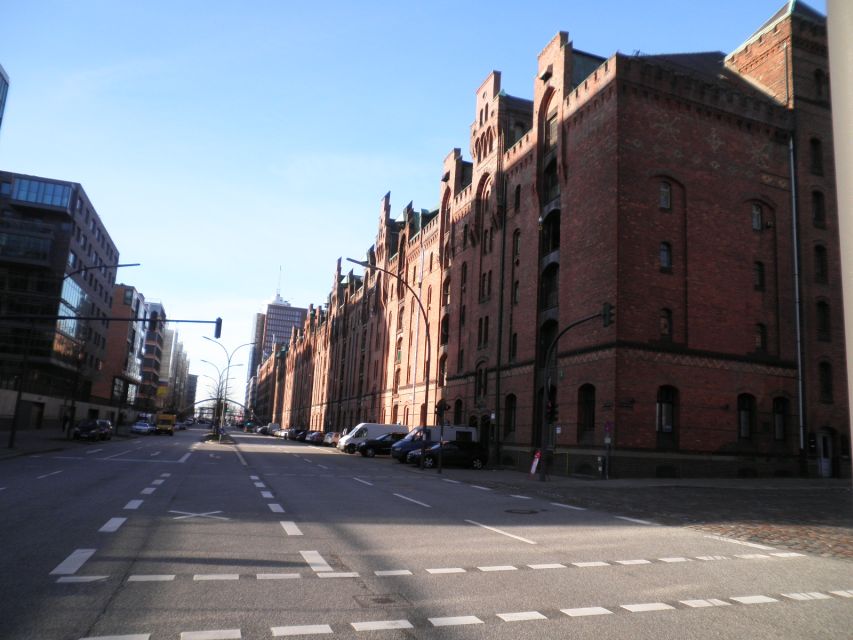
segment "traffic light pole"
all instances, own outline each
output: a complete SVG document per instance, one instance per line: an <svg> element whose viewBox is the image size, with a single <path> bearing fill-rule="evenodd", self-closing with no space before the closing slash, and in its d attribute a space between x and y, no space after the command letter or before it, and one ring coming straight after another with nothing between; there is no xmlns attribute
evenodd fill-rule
<svg viewBox="0 0 853 640"><path fill-rule="evenodd" d="M543 366L543 377L542 400L541 404L542 418L540 444L540 480L544 482L547 478L547 463L548 459L546 452L549 442L549 429L552 419L551 412L556 417L556 403L552 411L548 411L548 396L551 384L550 375L550 362L559 339L570 330L589 321L599 318L603 318L603 325L606 327L613 323L613 312L615 307L609 303L604 303L602 311L585 317L572 322L559 332L549 345L546 351Z"/></svg>

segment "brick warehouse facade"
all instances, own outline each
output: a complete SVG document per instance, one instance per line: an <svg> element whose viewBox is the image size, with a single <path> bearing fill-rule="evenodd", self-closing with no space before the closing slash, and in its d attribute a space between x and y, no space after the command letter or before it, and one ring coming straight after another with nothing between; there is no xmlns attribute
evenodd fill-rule
<svg viewBox="0 0 853 640"><path fill-rule="evenodd" d="M603 58L576 50L562 31L540 52L532 101L505 95L496 71L478 88L468 163L457 148L443 160L437 211L416 211L410 204L393 220L389 194L382 201L376 242L366 253L372 268L361 275L337 265L327 305L310 308L304 326L293 331L281 381L281 424L334 431L363 421L435 424L435 403L446 401L448 423L477 425L495 464L526 469L536 448L548 450L552 473L596 474L602 458L610 460L610 476L850 474L848 409L825 18L802 3L788 3L735 52ZM599 314L605 301L616 306L614 322L607 327L598 316L567 330L574 321ZM548 347L564 329L548 367L545 361Z"/></svg>

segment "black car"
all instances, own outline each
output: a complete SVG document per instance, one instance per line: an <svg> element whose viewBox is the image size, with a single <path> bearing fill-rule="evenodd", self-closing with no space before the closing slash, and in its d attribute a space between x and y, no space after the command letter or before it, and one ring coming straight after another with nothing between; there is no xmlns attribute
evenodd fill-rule
<svg viewBox="0 0 853 640"><path fill-rule="evenodd" d="M373 439L370 439L361 443L357 446L356 451L365 457L373 457L376 455L390 455L392 445L404 438L406 434L400 433L387 433Z"/></svg>
<svg viewBox="0 0 853 640"><path fill-rule="evenodd" d="M94 441L104 439L106 439L101 426L99 425L97 420L82 420L75 426L72 432L73 439L80 440L90 440Z"/></svg>
<svg viewBox="0 0 853 640"><path fill-rule="evenodd" d="M488 456L486 449L476 442L452 441L441 444L434 444L427 449L423 461L423 468L435 468L438 464L440 448L443 466L460 466L481 469L485 466ZM419 465L421 460L421 449L417 448L409 452L406 459L407 463Z"/></svg>

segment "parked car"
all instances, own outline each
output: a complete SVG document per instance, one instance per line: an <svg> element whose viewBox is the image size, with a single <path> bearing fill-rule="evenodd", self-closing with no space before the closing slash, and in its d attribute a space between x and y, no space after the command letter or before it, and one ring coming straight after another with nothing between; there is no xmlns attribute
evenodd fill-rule
<svg viewBox="0 0 853 640"><path fill-rule="evenodd" d="M460 466L481 469L485 466L488 456L486 449L476 442L451 441L440 444L436 443L427 449L424 455L423 464L424 468L432 468L438 465L439 450L441 450L442 466ZM409 452L406 459L409 464L420 464L421 456L421 449L417 448Z"/></svg>
<svg viewBox="0 0 853 640"><path fill-rule="evenodd" d="M404 433L388 433L366 441L359 444L356 449L358 453L365 457L373 457L377 455L390 455L392 445L405 437Z"/></svg>
<svg viewBox="0 0 853 640"><path fill-rule="evenodd" d="M72 431L72 436L74 439L85 440L90 440L94 441L102 439L101 432L101 428L96 420L82 420L76 424Z"/></svg>
<svg viewBox="0 0 853 640"><path fill-rule="evenodd" d="M255 432L262 435L273 435L273 431L280 429L280 425L276 423L268 423L267 425L261 426L256 428Z"/></svg>
<svg viewBox="0 0 853 640"><path fill-rule="evenodd" d="M311 431L306 434L305 439L305 443L318 444L322 444L324 437L324 433L320 431Z"/></svg>
<svg viewBox="0 0 853 640"><path fill-rule="evenodd" d="M387 433L401 433L404 437L408 431L406 427L398 424L359 423L345 435L341 436L337 448L348 453L355 453L357 447L360 443Z"/></svg>
<svg viewBox="0 0 853 640"><path fill-rule="evenodd" d="M111 421L107 419L97 419L96 422L98 426L99 433L100 439L105 440L110 440L114 431L113 426Z"/></svg>
<svg viewBox="0 0 853 640"><path fill-rule="evenodd" d="M340 436L340 432L327 432L324 437L322 444L325 446L336 446L339 440Z"/></svg>
<svg viewBox="0 0 853 640"><path fill-rule="evenodd" d="M308 432L308 430L304 429L298 429L294 436L291 438L297 441L301 441L304 442Z"/></svg>
<svg viewBox="0 0 853 640"><path fill-rule="evenodd" d="M140 421L135 423L131 426L130 431L132 433L145 435L153 433L154 429L153 425L143 421Z"/></svg>

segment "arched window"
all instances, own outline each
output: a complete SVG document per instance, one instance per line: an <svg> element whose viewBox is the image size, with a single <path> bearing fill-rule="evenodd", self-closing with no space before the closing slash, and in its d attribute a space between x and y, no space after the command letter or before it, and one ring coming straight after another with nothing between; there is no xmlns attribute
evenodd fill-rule
<svg viewBox="0 0 853 640"><path fill-rule="evenodd" d="M467 280L467 263L463 263L461 267L460 278L460 297L463 298L466 290Z"/></svg>
<svg viewBox="0 0 853 640"><path fill-rule="evenodd" d="M516 229L513 234L512 241L512 255L514 259L518 260L520 257L520 241L521 233L520 229Z"/></svg>
<svg viewBox="0 0 853 640"><path fill-rule="evenodd" d="M661 181L659 188L659 208L663 210L671 210L672 205L671 198L672 193L671 184L666 181Z"/></svg>
<svg viewBox="0 0 853 640"><path fill-rule="evenodd" d="M543 222L542 229L542 256L547 255L559 249L560 245L560 212L558 211L551 211Z"/></svg>
<svg viewBox="0 0 853 640"><path fill-rule="evenodd" d="M828 282L828 261L826 248L820 245L817 245L814 250L814 274L815 282L824 284Z"/></svg>
<svg viewBox="0 0 853 640"><path fill-rule="evenodd" d="M756 402L755 397L749 394L740 394L737 402L738 410L738 437L742 439L749 439L754 431L756 419Z"/></svg>
<svg viewBox="0 0 853 640"><path fill-rule="evenodd" d="M505 397L504 412L503 416L504 426L503 432L505 436L516 430L516 422L517 400L515 394L510 394Z"/></svg>
<svg viewBox="0 0 853 640"><path fill-rule="evenodd" d="M821 69L817 69L814 73L814 78L815 96L819 99L825 98L826 88L826 76L825 72Z"/></svg>
<svg viewBox="0 0 853 640"><path fill-rule="evenodd" d="M453 423L457 425L463 424L462 423L463 404L461 399L457 399L454 403L453 414Z"/></svg>
<svg viewBox="0 0 853 640"><path fill-rule="evenodd" d="M832 365L827 362L821 362L818 366L818 374L820 401L826 403L833 403L833 384Z"/></svg>
<svg viewBox="0 0 853 640"><path fill-rule="evenodd" d="M514 195L514 211L519 211L521 202L521 184L516 185Z"/></svg>
<svg viewBox="0 0 853 640"><path fill-rule="evenodd" d="M789 403L787 399L782 397L778 397L773 399L773 412L774 434L774 439L778 441L783 441L787 438L788 425Z"/></svg>
<svg viewBox="0 0 853 640"><path fill-rule="evenodd" d="M446 315L441 319L440 332L440 345L443 346L447 345L449 341L450 319L450 315Z"/></svg>
<svg viewBox="0 0 853 640"><path fill-rule="evenodd" d="M822 143L820 139L816 138L812 138L809 143L810 159L810 170L813 175L823 175L824 171L823 160Z"/></svg>
<svg viewBox="0 0 853 640"><path fill-rule="evenodd" d="M486 368L484 364L479 364L476 369L475 380L475 396L482 399L486 394L487 379Z"/></svg>
<svg viewBox="0 0 853 640"><path fill-rule="evenodd" d="M446 355L440 358L438 365L438 375L437 384L439 387L443 387L446 385L447 371L447 359Z"/></svg>
<svg viewBox="0 0 853 640"><path fill-rule="evenodd" d="M813 225L820 228L825 228L826 224L826 214L824 193L814 190L811 194Z"/></svg>
<svg viewBox="0 0 853 640"><path fill-rule="evenodd" d="M540 288L540 310L545 310L557 307L559 298L559 266L556 264L550 264L542 274Z"/></svg>
<svg viewBox="0 0 853 640"><path fill-rule="evenodd" d="M578 414L577 418L579 434L579 438L584 433L595 431L595 414L596 392L595 387L590 384L584 384L578 390Z"/></svg>
<svg viewBox="0 0 853 640"><path fill-rule="evenodd" d="M513 332L510 338L509 353L509 357L510 361L514 361L517 357L518 334Z"/></svg>
<svg viewBox="0 0 853 640"><path fill-rule="evenodd" d="M670 243L666 242L661 242L659 249L660 270L672 270L672 248Z"/></svg>
<svg viewBox="0 0 853 640"><path fill-rule="evenodd" d="M429 312L431 309L432 295L432 288L433 287L429 286L427 292L427 301L426 310Z"/></svg>
<svg viewBox="0 0 853 640"><path fill-rule="evenodd" d="M678 390L671 386L663 386L658 389L656 407L656 432L669 434L675 432L676 424L676 411L678 395Z"/></svg>
<svg viewBox="0 0 853 640"><path fill-rule="evenodd" d="M445 306L450 304L451 280L449 276L445 281L442 288L442 305Z"/></svg>
<svg viewBox="0 0 853 640"><path fill-rule="evenodd" d="M821 341L831 341L831 335L830 305L825 301L822 300L817 302L816 307L816 321L817 339Z"/></svg>
<svg viewBox="0 0 853 640"><path fill-rule="evenodd" d="M757 203L753 203L751 211L752 211L752 229L755 231L761 231L763 228L763 210L761 205Z"/></svg>

